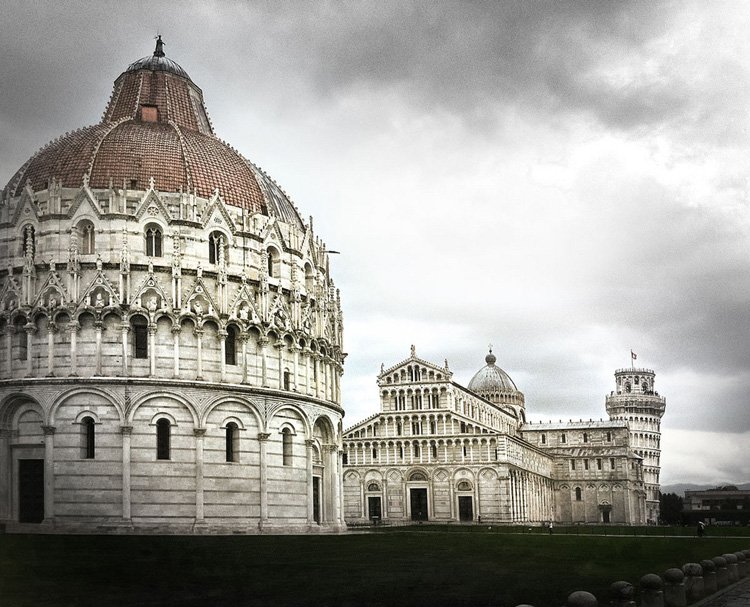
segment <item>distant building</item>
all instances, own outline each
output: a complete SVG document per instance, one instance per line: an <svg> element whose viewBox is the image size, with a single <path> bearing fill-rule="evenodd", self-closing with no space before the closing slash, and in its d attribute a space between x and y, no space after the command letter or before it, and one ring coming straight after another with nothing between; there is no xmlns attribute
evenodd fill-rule
<svg viewBox="0 0 750 607"><path fill-rule="evenodd" d="M746 525L750 523L750 490L742 490L730 485L707 490L686 490L683 502L683 517L688 522L695 523L700 520L709 523L739 524Z"/></svg>
<svg viewBox="0 0 750 607"><path fill-rule="evenodd" d="M447 362L443 366L418 358L413 347L409 358L387 369L382 368L377 380L380 394L380 411L344 432L344 518L350 525L377 519L388 521L487 522L512 523L609 523L642 524L658 520L659 421L666 403L654 390L654 371L642 369L617 370L616 389L607 398L608 421L526 423L525 398L508 374L496 365L496 356L490 351L483 366L465 387L453 381Z"/></svg>

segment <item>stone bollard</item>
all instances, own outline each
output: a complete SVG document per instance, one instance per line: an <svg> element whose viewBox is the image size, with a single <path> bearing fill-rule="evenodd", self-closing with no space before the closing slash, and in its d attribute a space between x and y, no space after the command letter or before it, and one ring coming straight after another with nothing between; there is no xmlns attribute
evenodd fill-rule
<svg viewBox="0 0 750 607"><path fill-rule="evenodd" d="M708 559L700 561L700 564L703 570L704 586L704 590L706 597L715 593L718 591L716 576L716 565L712 560Z"/></svg>
<svg viewBox="0 0 750 607"><path fill-rule="evenodd" d="M703 571L701 565L697 563L687 563L683 565L682 570L685 575L685 580L686 598L688 604L694 603L703 598L705 592L703 576Z"/></svg>
<svg viewBox="0 0 750 607"><path fill-rule="evenodd" d="M740 578L747 577L750 573L750 563L748 563L748 558L744 551L738 551L734 553L738 559L738 569Z"/></svg>
<svg viewBox="0 0 750 607"><path fill-rule="evenodd" d="M635 589L632 584L626 581L616 581L610 587L610 605L613 607L636 607L635 600L634 602Z"/></svg>
<svg viewBox="0 0 750 607"><path fill-rule="evenodd" d="M598 607L598 601L594 595L585 591L576 591L568 595L565 607Z"/></svg>
<svg viewBox="0 0 750 607"><path fill-rule="evenodd" d="M727 564L726 559L722 557L715 557L712 559L716 566L716 577L717 589L720 590L726 587L729 583Z"/></svg>
<svg viewBox="0 0 750 607"><path fill-rule="evenodd" d="M665 607L686 607L687 603L686 599L684 579L684 575L681 569L675 568L671 568L666 571L664 575L664 599Z"/></svg>
<svg viewBox="0 0 750 607"><path fill-rule="evenodd" d="M722 556L727 562L728 580L730 584L737 582L739 579L738 564L738 560L736 555L732 553L722 554Z"/></svg>
<svg viewBox="0 0 750 607"><path fill-rule="evenodd" d="M640 587L640 595L641 607L664 607L664 594L662 589L663 585L662 579L657 574L647 574L642 576L639 583Z"/></svg>

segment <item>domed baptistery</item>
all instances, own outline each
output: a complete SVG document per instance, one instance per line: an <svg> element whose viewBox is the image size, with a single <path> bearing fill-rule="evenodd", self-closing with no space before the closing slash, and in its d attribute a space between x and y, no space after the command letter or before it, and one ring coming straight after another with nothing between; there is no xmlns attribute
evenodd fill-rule
<svg viewBox="0 0 750 607"><path fill-rule="evenodd" d="M0 519L10 531L32 523L65 530L242 531L333 531L343 529L340 482L341 409L339 382L343 366L341 300L330 276L326 248L278 184L213 133L200 90L182 67L165 56L160 38L153 55L134 62L118 78L100 123L63 135L35 153L15 174L1 194L0 249L6 262L0 273Z"/></svg>

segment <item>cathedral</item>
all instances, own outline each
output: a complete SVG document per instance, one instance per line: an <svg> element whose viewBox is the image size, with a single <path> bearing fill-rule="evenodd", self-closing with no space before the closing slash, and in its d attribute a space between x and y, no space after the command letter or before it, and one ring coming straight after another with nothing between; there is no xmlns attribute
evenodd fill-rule
<svg viewBox="0 0 750 607"><path fill-rule="evenodd" d="M160 37L153 54L134 62L117 78L100 122L59 137L31 156L3 188L0 214L0 414L0 524L8 530L31 523L47 529L110 532L320 532L343 530L340 454L342 416L340 381L344 361L340 296L330 275L326 247L286 194L268 175L215 135L201 91L181 66L166 56Z"/></svg>
<svg viewBox="0 0 750 607"><path fill-rule="evenodd" d="M526 422L525 397L508 374L498 366L491 349L484 364L465 387L455 382L447 362L442 366L417 357L413 345L409 358L387 369L382 367L377 379L381 410L344 432L343 482L344 516L349 525L416 521L453 522L487 522L503 524L610 523L637 525L657 523L659 515L659 488L660 420L665 410L665 399L654 390L654 371L632 367L615 371L615 389L605 398L609 421Z"/></svg>

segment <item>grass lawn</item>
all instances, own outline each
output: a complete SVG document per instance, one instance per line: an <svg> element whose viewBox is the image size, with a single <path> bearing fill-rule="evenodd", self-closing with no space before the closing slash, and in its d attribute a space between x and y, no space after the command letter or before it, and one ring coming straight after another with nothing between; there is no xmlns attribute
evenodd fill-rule
<svg viewBox="0 0 750 607"><path fill-rule="evenodd" d="M126 605L224 605L377 606L408 605L495 606L512 607L525 601L540 607L562 605L569 591L588 590L606 604L609 583L623 578L635 584L644 573L663 573L664 569L750 547L750 537L662 537L606 536L566 534L561 528L551 536L540 533L511 533L478 527L444 529L424 526L384 532L330 536L114 536L0 535L0 602L3 606Z"/></svg>

